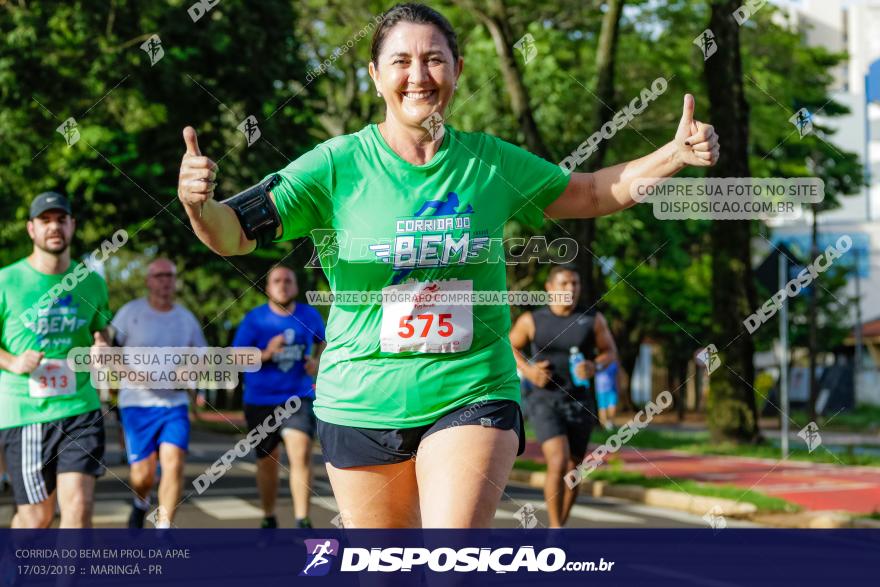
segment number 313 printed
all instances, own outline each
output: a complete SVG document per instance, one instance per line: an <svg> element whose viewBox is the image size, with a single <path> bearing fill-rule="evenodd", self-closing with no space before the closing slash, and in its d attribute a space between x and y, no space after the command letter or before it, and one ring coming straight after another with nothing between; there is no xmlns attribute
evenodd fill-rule
<svg viewBox="0 0 880 587"><path fill-rule="evenodd" d="M44 389L49 387L51 383L52 388L59 387L67 388L69 383L67 375L62 375L59 377L53 376L48 377L44 376L40 376L38 380L40 387Z"/></svg>

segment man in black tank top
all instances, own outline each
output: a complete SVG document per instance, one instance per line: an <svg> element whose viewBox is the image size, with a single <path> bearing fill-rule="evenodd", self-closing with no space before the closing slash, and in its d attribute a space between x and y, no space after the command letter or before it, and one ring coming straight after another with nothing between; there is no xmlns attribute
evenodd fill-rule
<svg viewBox="0 0 880 587"><path fill-rule="evenodd" d="M592 378L598 368L603 368L616 360L616 347L608 325L601 313L577 306L580 293L580 277L573 266L560 265L552 267L545 285L547 291L563 291L572 293L572 304L553 304L521 315L512 328L510 338L518 368L526 380L524 398L526 413L534 428L547 464L547 472L544 490L550 527L563 527L576 498L579 485L569 489L563 477L584 459L592 427L597 420L595 398L591 387L575 384L569 368L572 352L580 352L585 359L577 365L575 375L582 380ZM525 357L522 351L528 344L529 349Z"/></svg>

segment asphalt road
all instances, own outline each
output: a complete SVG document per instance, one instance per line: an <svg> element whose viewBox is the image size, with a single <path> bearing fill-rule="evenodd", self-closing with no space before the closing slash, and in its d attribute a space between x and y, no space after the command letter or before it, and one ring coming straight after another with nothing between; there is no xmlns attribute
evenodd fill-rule
<svg viewBox="0 0 880 587"><path fill-rule="evenodd" d="M174 525L180 528L257 528L262 517L254 476L256 468L252 454L237 460L225 475L199 496L195 491L191 482L225 452L233 447L238 437L217 433L194 430L185 472L187 481ZM663 528L708 527L708 523L698 516L612 498L580 497L572 512L568 527L577 528ZM107 422L107 472L98 482L94 523L97 528L116 528L125 527L131 507L132 493L127 484L128 470L121 462L121 452L116 442L116 433L113 423ZM495 518L495 528L522 528L523 512L533 512L534 518L526 515L525 519L539 528L547 526L547 518L541 491L518 483L509 483ZM316 454L313 461L315 474L311 518L315 527L333 527L338 514L320 454ZM280 527L291 528L294 522L287 480L286 462L283 458L277 513ZM8 527L13 512L12 497L7 493L0 497L0 527ZM749 525L728 519L728 527Z"/></svg>

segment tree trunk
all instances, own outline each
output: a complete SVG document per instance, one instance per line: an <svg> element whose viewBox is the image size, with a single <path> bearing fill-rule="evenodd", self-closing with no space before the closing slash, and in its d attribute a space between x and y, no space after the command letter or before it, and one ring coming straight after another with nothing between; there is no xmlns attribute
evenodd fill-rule
<svg viewBox="0 0 880 587"><path fill-rule="evenodd" d="M494 42L506 88L510 99L511 108L517 120L528 150L544 159L552 160L551 154L544 141L538 128L530 103L529 94L521 73L517 66L513 46L517 41L510 30L504 0L489 0L487 10L479 10L471 2L464 5L472 10L487 28Z"/></svg>
<svg viewBox="0 0 880 587"><path fill-rule="evenodd" d="M528 150L551 161L553 155L548 148L536 123L527 88L517 64L513 48L516 40L510 30L504 0L490 0L486 10L477 8L475 4L466 1L462 4L474 12L487 28L494 42L512 109ZM598 130L614 116L614 76L619 25L624 0L609 0L600 31L596 62L597 78L595 93L597 97L591 129ZM564 221L564 228L583 248L575 261L582 280L581 302L589 306L595 303L599 296L597 284L598 279L593 251L596 231L594 219L573 221ZM602 167L607 146L603 140L587 164L587 170L593 171Z"/></svg>
<svg viewBox="0 0 880 587"><path fill-rule="evenodd" d="M759 439L758 417L754 393L753 339L743 332L742 319L756 307L756 296L750 256L751 225L749 221L713 221L711 239L713 254L712 265L713 341L720 353L723 365L712 374L708 407L708 421L714 440L753 442ZM749 113L744 94L738 25L731 15L741 5L741 0L712 0L709 27L715 36L718 51L706 60L704 70L710 101L710 118L724 147L718 164L710 170L710 175L717 177L746 177L750 175L748 157L748 135Z"/></svg>
<svg viewBox="0 0 880 587"><path fill-rule="evenodd" d="M676 377L677 381L678 397L679 401L678 410L678 418L679 422L684 422L687 406L687 370L688 364L686 359L678 362L677 365L677 373Z"/></svg>
<svg viewBox="0 0 880 587"><path fill-rule="evenodd" d="M593 132L597 131L614 116L615 108L615 90L614 81L619 24L624 0L609 0L603 19L598 43L596 61L596 101L591 128ZM593 251L596 233L596 219L590 218L573 224L570 230L574 237L585 249L576 259L582 282L582 300L587 306L594 305L601 295L598 286L599 280ZM600 141L596 151L586 162L586 171L597 171L603 167L608 141Z"/></svg>

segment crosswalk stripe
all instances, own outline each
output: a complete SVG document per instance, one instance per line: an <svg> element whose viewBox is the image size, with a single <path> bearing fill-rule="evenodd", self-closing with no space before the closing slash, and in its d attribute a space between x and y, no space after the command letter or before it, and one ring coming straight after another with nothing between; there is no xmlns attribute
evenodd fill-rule
<svg viewBox="0 0 880 587"><path fill-rule="evenodd" d="M610 512L602 508L593 507L576 504L572 506L570 516L579 519L601 523L631 524L638 525L645 523L644 518L620 513ZM536 510L546 511L546 503L542 501L514 502L521 507L526 503L530 503ZM500 517L504 519L518 519L514 512L505 511ZM496 517L499 517L498 513L502 511L500 507L496 513Z"/></svg>
<svg viewBox="0 0 880 587"><path fill-rule="evenodd" d="M641 524L645 523L644 518L640 517L617 513L610 512L603 508L592 507L575 504L571 510L571 516L577 518L596 522L607 523L636 524Z"/></svg>
<svg viewBox="0 0 880 587"><path fill-rule="evenodd" d="M252 486L238 487L221 487L208 489L206 493L211 497L220 497L220 494L227 495L251 497L255 500L259 500L256 484ZM115 499L122 499L129 503L133 494L129 491L102 491L95 496L97 501L107 501ZM328 481L322 478L313 478L312 490L320 495L325 494L332 499L331 487ZM197 497L191 485L184 485L184 504ZM289 494L286 483L282 483L279 487L279 498L289 499ZM312 497L313 501L318 497L313 493ZM152 496L155 503L155 489Z"/></svg>
<svg viewBox="0 0 880 587"><path fill-rule="evenodd" d="M132 501L112 500L105 501L97 500L94 506L93 523L98 524L111 524L127 522L132 508Z"/></svg>
<svg viewBox="0 0 880 587"><path fill-rule="evenodd" d="M217 519L224 520L257 519L262 518L263 511L245 500L237 497L201 497L191 500L191 503L204 513Z"/></svg>
<svg viewBox="0 0 880 587"><path fill-rule="evenodd" d="M676 521L708 528L709 524L700 516L682 511L636 504L630 504L627 509L636 513L640 513L658 518L663 518ZM728 528L747 528L760 527L760 525L750 522L727 517L726 524Z"/></svg>
<svg viewBox="0 0 880 587"><path fill-rule="evenodd" d="M495 515L495 519L518 519L515 514L516 513L499 507L496 511Z"/></svg>
<svg viewBox="0 0 880 587"><path fill-rule="evenodd" d="M686 512L669 509L652 507L639 504L628 505L628 509L636 513L641 513L659 518L663 518L690 524L704 524L709 525L698 516Z"/></svg>
<svg viewBox="0 0 880 587"><path fill-rule="evenodd" d="M237 467L246 471L250 473L257 473L257 466L255 463L245 462L239 462L235 464Z"/></svg>
<svg viewBox="0 0 880 587"><path fill-rule="evenodd" d="M10 506L4 505L0 507L0 527L7 527L11 525L12 518L14 514L14 506L8 505Z"/></svg>

